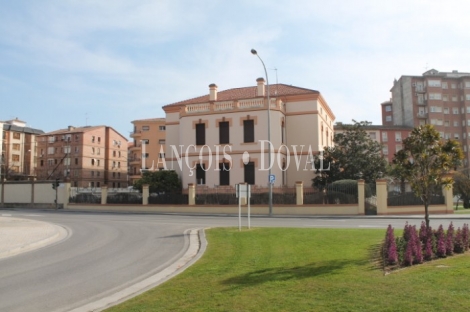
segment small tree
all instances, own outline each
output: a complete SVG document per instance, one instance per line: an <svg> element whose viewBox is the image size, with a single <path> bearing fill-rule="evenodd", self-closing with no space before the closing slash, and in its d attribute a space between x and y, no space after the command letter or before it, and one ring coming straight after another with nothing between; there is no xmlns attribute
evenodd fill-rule
<svg viewBox="0 0 470 312"><path fill-rule="evenodd" d="M429 228L429 213L428 209L431 198L436 192L441 190L443 186L449 187L453 183L452 179L444 175L459 165L463 155L462 151L458 142L454 140L441 141L439 134L432 125L424 125L414 129L408 138L403 141L403 149L396 153L393 162L396 167L396 172L399 172L410 184L416 196L420 197L424 205L426 227Z"/></svg>
<svg viewBox="0 0 470 312"><path fill-rule="evenodd" d="M381 144L370 137L367 130L371 123L366 121L357 122L353 120L354 124L342 124L334 127L343 131L334 135L334 147L324 147L322 162L325 168L320 168L320 159L315 159L316 174L321 174L314 179L312 185L320 189L324 188L326 184L339 180L350 179L356 180L359 178L365 179L366 183L372 183L386 171L386 161L381 154L382 148Z"/></svg>
<svg viewBox="0 0 470 312"><path fill-rule="evenodd" d="M142 178L134 182L133 188L142 192L142 186L145 184L149 184L149 193L173 193L181 191L181 182L176 172L174 171L163 170L161 171L153 171L155 172L148 171L144 171Z"/></svg>

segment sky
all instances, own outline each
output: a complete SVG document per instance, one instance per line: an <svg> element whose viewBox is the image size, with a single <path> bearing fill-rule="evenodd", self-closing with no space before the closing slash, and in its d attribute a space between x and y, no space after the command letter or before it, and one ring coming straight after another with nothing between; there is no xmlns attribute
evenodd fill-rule
<svg viewBox="0 0 470 312"><path fill-rule="evenodd" d="M320 91L339 122L364 121L381 124L380 103L389 100L393 81L403 75L419 75L432 68L442 71L470 72L470 2L465 0L429 1L406 0L382 1L253 0L249 1L183 0L111 0L107 1L70 0L14 1L0 0L0 120L20 119L26 122L28 126L48 132L72 126L99 125L111 126L128 139L133 128L131 120L165 117L161 106L207 94L211 83L217 84L219 91L234 88L255 86L257 78L264 77L264 70L258 58L249 52L253 47L266 64L270 84L281 83Z"/></svg>

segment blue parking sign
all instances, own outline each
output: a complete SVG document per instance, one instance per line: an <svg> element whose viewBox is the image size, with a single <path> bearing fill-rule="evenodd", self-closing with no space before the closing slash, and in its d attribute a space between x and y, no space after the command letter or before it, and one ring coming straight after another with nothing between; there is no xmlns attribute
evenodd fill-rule
<svg viewBox="0 0 470 312"><path fill-rule="evenodd" d="M275 180L275 175L271 174L273 175L269 175L269 182L270 184L274 184Z"/></svg>

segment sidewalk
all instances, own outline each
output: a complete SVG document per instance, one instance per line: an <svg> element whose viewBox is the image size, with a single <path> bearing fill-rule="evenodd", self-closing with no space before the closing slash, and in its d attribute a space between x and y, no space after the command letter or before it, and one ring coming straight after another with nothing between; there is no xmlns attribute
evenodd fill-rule
<svg viewBox="0 0 470 312"><path fill-rule="evenodd" d="M67 231L65 228L49 223L34 220L0 216L0 259L16 255L25 252L40 248L63 239L67 236Z"/></svg>

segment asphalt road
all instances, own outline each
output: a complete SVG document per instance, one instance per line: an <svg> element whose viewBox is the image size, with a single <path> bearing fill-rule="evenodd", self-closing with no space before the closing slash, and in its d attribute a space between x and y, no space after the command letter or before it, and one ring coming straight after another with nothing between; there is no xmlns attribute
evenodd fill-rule
<svg viewBox="0 0 470 312"><path fill-rule="evenodd" d="M188 247L188 243L183 233L188 229L228 226L238 227L238 218L234 216L197 216L99 213L78 213L61 211L43 212L22 210L10 211L0 210L0 214L20 218L29 218L54 223L65 227L71 232L67 239L59 243L37 250L0 260L0 311L33 311L38 312L67 311L108 296L134 284L160 271L182 256ZM302 227L343 228L385 228L390 224L398 229L403 227L406 221L419 226L423 218L348 218L334 217L278 218L252 217L251 227ZM470 221L466 219L433 219L430 225L435 226L442 223L446 227L451 220L456 228ZM247 227L247 219L243 218L242 226Z"/></svg>

